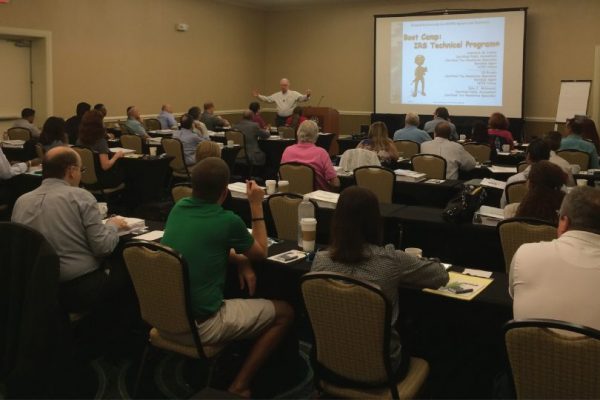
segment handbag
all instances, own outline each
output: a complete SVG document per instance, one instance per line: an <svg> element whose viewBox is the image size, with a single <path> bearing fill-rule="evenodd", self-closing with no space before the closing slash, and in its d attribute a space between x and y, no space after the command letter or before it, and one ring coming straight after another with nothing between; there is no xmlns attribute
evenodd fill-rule
<svg viewBox="0 0 600 400"><path fill-rule="evenodd" d="M442 214L443 219L448 222L459 223L472 221L474 214L481 206L487 196L487 193L483 187L479 186L467 185L463 189L459 195L448 202L448 203Z"/></svg>

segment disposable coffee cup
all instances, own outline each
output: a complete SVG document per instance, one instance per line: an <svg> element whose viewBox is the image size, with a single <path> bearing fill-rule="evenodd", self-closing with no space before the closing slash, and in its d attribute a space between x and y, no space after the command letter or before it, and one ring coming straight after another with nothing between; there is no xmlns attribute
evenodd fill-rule
<svg viewBox="0 0 600 400"><path fill-rule="evenodd" d="M412 248L407 248L405 249L405 253L416 257L419 258L423 257L422 256L422 249L418 248L416 248L410 247Z"/></svg>
<svg viewBox="0 0 600 400"><path fill-rule="evenodd" d="M276 191L277 182L274 180L266 180L266 184L267 194L274 194Z"/></svg>
<svg viewBox="0 0 600 400"><path fill-rule="evenodd" d="M502 145L502 148L503 152L509 152L510 150L510 145L506 144Z"/></svg>
<svg viewBox="0 0 600 400"><path fill-rule="evenodd" d="M98 210L100 213L103 219L104 219L107 217L108 211L108 207L106 202L98 202L97 205Z"/></svg>
<svg viewBox="0 0 600 400"><path fill-rule="evenodd" d="M301 227L302 239L302 247L305 252L313 252L315 249L316 236L316 232L317 222L315 218L302 218L300 223Z"/></svg>
<svg viewBox="0 0 600 400"><path fill-rule="evenodd" d="M232 140L228 140L227 143L227 147L232 148L230 147L234 147L234 141Z"/></svg>
<svg viewBox="0 0 600 400"><path fill-rule="evenodd" d="M278 183L278 188L279 192L288 192L289 188L289 181L284 180L280 180Z"/></svg>
<svg viewBox="0 0 600 400"><path fill-rule="evenodd" d="M459 134L459 140L464 141L466 140L466 136L465 134L461 134L460 136Z"/></svg>
<svg viewBox="0 0 600 400"><path fill-rule="evenodd" d="M588 182L587 179L577 179L576 182L577 182L577 186L588 186Z"/></svg>
<svg viewBox="0 0 600 400"><path fill-rule="evenodd" d="M571 171L573 175L577 174L581 171L581 167L577 164L571 164Z"/></svg>

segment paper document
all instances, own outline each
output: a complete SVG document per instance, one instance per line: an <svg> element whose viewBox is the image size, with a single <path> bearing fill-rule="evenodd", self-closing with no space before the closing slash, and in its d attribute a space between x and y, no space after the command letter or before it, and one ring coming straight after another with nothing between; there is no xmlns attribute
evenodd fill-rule
<svg viewBox="0 0 600 400"><path fill-rule="evenodd" d="M123 152L124 154L128 154L135 153L135 150L123 148L121 147L111 147L113 148L109 148L109 149L112 153Z"/></svg>
<svg viewBox="0 0 600 400"><path fill-rule="evenodd" d="M317 202L320 207L329 208L334 208L337 204L339 198L339 194L325 191L321 190L319 190L306 194L309 198Z"/></svg>
<svg viewBox="0 0 600 400"><path fill-rule="evenodd" d="M306 257L306 253L302 251L298 250L292 250L276 255L269 257L268 259L279 263L286 264L293 263L302 260Z"/></svg>
<svg viewBox="0 0 600 400"><path fill-rule="evenodd" d="M498 189L503 190L504 190L506 186L506 182L494 179L488 178L483 178L480 183L481 186Z"/></svg>
<svg viewBox="0 0 600 400"><path fill-rule="evenodd" d="M396 176L396 180L398 181L415 182L419 182L425 180L426 180L426 174L417 172L410 170L398 169L394 171L394 172Z"/></svg>
<svg viewBox="0 0 600 400"><path fill-rule="evenodd" d="M134 237L134 239L139 240L154 241L162 238L164 233L164 231L156 230L155 231L151 231L149 232L136 237Z"/></svg>
<svg viewBox="0 0 600 400"><path fill-rule="evenodd" d="M464 269L463 274L468 275L484 278L489 278L493 275L491 271L486 271L475 269Z"/></svg>
<svg viewBox="0 0 600 400"><path fill-rule="evenodd" d="M470 301L478 295L488 286L494 281L490 278L485 278L467 275L450 271L452 272L448 272L450 279L446 286L436 289L422 289L426 292L462 300ZM460 293L460 291L465 291L464 293Z"/></svg>
<svg viewBox="0 0 600 400"><path fill-rule="evenodd" d="M493 166L487 167L492 173L509 173L516 174L517 172L517 167L508 167L492 165Z"/></svg>
<svg viewBox="0 0 600 400"><path fill-rule="evenodd" d="M119 216L121 218L125 221L129 229L117 231L119 236L123 236L134 233L141 233L147 228L143 219L123 217ZM109 219L105 219L102 223L106 223Z"/></svg>

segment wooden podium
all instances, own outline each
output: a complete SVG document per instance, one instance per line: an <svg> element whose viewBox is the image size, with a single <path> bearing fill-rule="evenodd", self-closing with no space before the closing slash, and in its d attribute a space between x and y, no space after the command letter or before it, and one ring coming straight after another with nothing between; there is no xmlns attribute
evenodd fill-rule
<svg viewBox="0 0 600 400"><path fill-rule="evenodd" d="M329 150L330 155L337 155L338 151L338 146L337 141L339 134L339 112L333 108L325 107L314 107L308 106L303 109L303 115L308 119L318 120L318 124L322 132L335 134Z"/></svg>

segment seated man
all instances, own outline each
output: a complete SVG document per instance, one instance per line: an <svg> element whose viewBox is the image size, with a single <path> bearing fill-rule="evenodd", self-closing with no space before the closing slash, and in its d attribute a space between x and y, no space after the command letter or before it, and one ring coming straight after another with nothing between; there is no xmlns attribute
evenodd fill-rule
<svg viewBox="0 0 600 400"><path fill-rule="evenodd" d="M76 107L76 115L73 116L66 120L65 130L69 138L69 143L75 145L77 141L79 134L79 129L84 114L91 110L91 105L86 102L79 102Z"/></svg>
<svg viewBox="0 0 600 400"><path fill-rule="evenodd" d="M173 114L172 106L168 104L164 104L161 108L161 112L159 114L157 118L160 121L162 129L177 129L178 125Z"/></svg>
<svg viewBox="0 0 600 400"><path fill-rule="evenodd" d="M192 197L182 199L174 207L168 217L162 243L180 252L188 263L192 313L195 320L201 342L207 345L214 345L242 339L256 339L253 347L238 374L229 388L230 392L246 397L250 397L249 383L268 356L273 352L293 320L293 310L285 302L260 299L224 299L223 293L227 269L230 262L237 263L242 288L247 285L250 296L254 295L255 275L247 260L261 260L267 256L268 249L262 202L265 194L252 180L247 183L247 192L252 218L252 234L249 233L242 219L230 211L224 210L221 205L227 197L230 174L227 164L219 158L206 158L197 164L192 173ZM171 338L185 342L186 338Z"/></svg>
<svg viewBox="0 0 600 400"><path fill-rule="evenodd" d="M122 218L111 218L104 224L95 198L90 192L78 187L81 179L82 162L78 154L68 147L57 147L49 150L43 161L43 181L40 187L20 197L15 204L11 221L27 225L35 229L45 236L60 258L60 290L59 294L62 306L69 312L84 312L96 306L101 306L120 287L127 278L126 271L108 270L103 258L111 253L119 242L118 230L128 227Z"/></svg>
<svg viewBox="0 0 600 400"><path fill-rule="evenodd" d="M173 138L180 140L182 143L185 160L186 165L190 166L196 164L196 152L198 144L208 139L205 139L192 131L194 119L186 114L181 117L181 129L174 133Z"/></svg>
<svg viewBox="0 0 600 400"><path fill-rule="evenodd" d="M509 291L514 300L513 304L514 318L519 319L531 318L560 320L590 327L596 329L600 329L600 304L597 300L597 284L600 280L600 190L589 187L575 187L563 200L559 216L558 234L559 238L550 242L530 243L522 245L515 254L511 264L509 280Z"/></svg>
<svg viewBox="0 0 600 400"><path fill-rule="evenodd" d="M452 128L448 122L440 122L435 127L435 136L434 140L422 143L421 146L421 153L437 155L442 157L447 161L446 175L446 179L458 179L459 175L459 170L468 171L474 169L476 165L476 161L472 155L466 151L462 145L458 143L449 141L449 138L452 132Z"/></svg>
<svg viewBox="0 0 600 400"><path fill-rule="evenodd" d="M420 121L419 116L415 113L407 113L405 119L405 127L396 131L394 134L393 139L394 141L403 140L409 140L420 144L424 142L432 140L430 135L426 132L418 128Z"/></svg>
<svg viewBox="0 0 600 400"><path fill-rule="evenodd" d="M12 127L23 128L28 129L31 133L33 138L39 138L41 132L39 128L33 124L35 117L35 110L30 108L26 108L21 111L21 118L15 121Z"/></svg>
<svg viewBox="0 0 600 400"><path fill-rule="evenodd" d="M123 132L123 134L129 133L134 134L143 138L143 139L147 139L150 137L147 133L142 121L139 111L136 106L131 106L127 108L127 114L128 120L124 123L129 130L129 132Z"/></svg>
<svg viewBox="0 0 600 400"><path fill-rule="evenodd" d="M243 133L245 140L245 150L252 165L259 166L265 165L265 153L259 148L258 139L264 139L269 137L270 133L266 130L260 129L257 123L252 120L254 115L251 110L244 111L242 120L232 128Z"/></svg>
<svg viewBox="0 0 600 400"><path fill-rule="evenodd" d="M451 132L448 139L454 141L458 140L459 138L455 125L450 121L450 117L448 109L444 107L438 107L434 112L434 116L433 120L426 122L424 126L424 129L428 134L433 135L435 131L436 126L441 123L445 122L449 124L451 129Z"/></svg>
<svg viewBox="0 0 600 400"><path fill-rule="evenodd" d="M583 122L576 118L567 120L565 135L561 142L560 150L579 150L588 153L590 157L589 168L596 169L600 167L599 162L598 154L593 143L582 138L583 130Z"/></svg>
<svg viewBox="0 0 600 400"><path fill-rule="evenodd" d="M203 105L204 111L201 116L200 119L201 122L204 123L209 131L214 131L218 129L221 129L225 127L229 127L230 125L229 121L221 117L214 114L215 106L213 102L208 102Z"/></svg>
<svg viewBox="0 0 600 400"><path fill-rule="evenodd" d="M298 143L286 148L282 156L281 163L286 163L295 162L305 164L313 168L315 175L315 183L316 189L329 190L340 187L340 182L327 151L320 147L316 146L319 128L314 121L308 120L301 124L298 129L297 136Z"/></svg>

